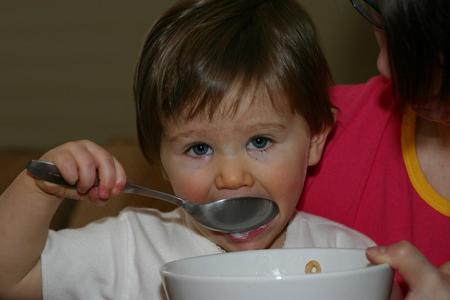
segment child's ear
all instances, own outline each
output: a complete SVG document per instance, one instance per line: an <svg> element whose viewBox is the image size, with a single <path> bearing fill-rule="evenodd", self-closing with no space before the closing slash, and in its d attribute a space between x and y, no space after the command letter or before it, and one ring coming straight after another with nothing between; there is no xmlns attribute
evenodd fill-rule
<svg viewBox="0 0 450 300"><path fill-rule="evenodd" d="M320 161L324 147L326 143L327 137L332 127L328 127L311 136L311 139L309 151L308 165L311 166L316 164Z"/></svg>

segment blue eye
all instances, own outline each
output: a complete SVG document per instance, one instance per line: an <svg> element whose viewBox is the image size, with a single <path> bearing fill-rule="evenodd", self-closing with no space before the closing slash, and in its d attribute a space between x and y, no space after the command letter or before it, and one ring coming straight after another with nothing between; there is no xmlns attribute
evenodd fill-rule
<svg viewBox="0 0 450 300"><path fill-rule="evenodd" d="M187 149L186 153L193 156L201 156L210 155L212 152L212 150L210 146L206 144L196 144L191 146Z"/></svg>
<svg viewBox="0 0 450 300"><path fill-rule="evenodd" d="M259 150L265 149L270 145L271 141L270 139L265 137L259 136L252 138L249 142L249 148Z"/></svg>

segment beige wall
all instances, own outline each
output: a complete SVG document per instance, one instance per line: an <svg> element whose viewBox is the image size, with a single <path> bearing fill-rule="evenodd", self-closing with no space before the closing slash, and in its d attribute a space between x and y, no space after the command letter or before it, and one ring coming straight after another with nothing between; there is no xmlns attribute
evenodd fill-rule
<svg viewBox="0 0 450 300"><path fill-rule="evenodd" d="M365 81L371 76L377 74L376 65L376 59L378 52L378 48L371 27L368 22L364 19L355 11L347 0L298 0L310 13L312 18L315 23L318 30L324 51L329 63L336 83L351 83Z"/></svg>
<svg viewBox="0 0 450 300"><path fill-rule="evenodd" d="M1 43L0 48L0 146L41 147L48 148L72 139L87 138L103 144L111 136L124 135L134 135L135 129L132 96L132 77L137 56L143 37L156 16L175 1L170 0L100 1L49 1L5 1L0 12ZM376 46L369 26L357 15L346 0L300 0L310 12L316 24L336 82L340 83L362 81L376 73L374 66L376 53Z"/></svg>

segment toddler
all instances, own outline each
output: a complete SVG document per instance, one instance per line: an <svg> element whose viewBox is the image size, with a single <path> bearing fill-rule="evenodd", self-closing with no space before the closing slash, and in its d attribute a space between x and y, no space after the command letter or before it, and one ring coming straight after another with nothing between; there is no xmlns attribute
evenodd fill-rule
<svg viewBox="0 0 450 300"><path fill-rule="evenodd" d="M231 251L272 248L307 247L339 247L366 248L374 243L361 234L337 223L295 210L308 167L319 162L327 134L334 123L327 92L331 81L327 64L318 44L312 22L295 0L184 0L177 3L157 21L148 35L137 67L134 85L138 135L141 148L147 159L160 164L176 195L196 203L203 203L232 196L258 196L273 199L279 207L279 213L270 223L248 232L233 234L218 233L202 227L180 208L164 214L153 209L129 208L116 217L104 219L80 229L67 229L56 232L48 230L49 221L65 197L102 203L120 193L126 181L125 170L111 154L91 141L68 142L49 151L41 158L55 163L67 181L77 185L76 191L33 179L24 170L0 197L0 230L2 234L2 246L0 250L0 297L30 299L165 299L158 270L163 263L182 258ZM100 186L94 186L97 173L100 178Z"/></svg>

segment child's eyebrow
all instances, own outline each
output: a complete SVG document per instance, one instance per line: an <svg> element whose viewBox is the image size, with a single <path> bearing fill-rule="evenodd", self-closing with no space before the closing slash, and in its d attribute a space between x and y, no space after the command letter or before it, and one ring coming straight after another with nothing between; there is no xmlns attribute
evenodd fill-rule
<svg viewBox="0 0 450 300"><path fill-rule="evenodd" d="M274 132L283 131L287 129L287 125L286 127L285 124L270 122L272 123L260 123L250 124L246 126L239 126L239 131L246 133L246 132L250 134L255 132L257 133L263 131L267 131Z"/></svg>
<svg viewBox="0 0 450 300"><path fill-rule="evenodd" d="M180 133L178 133L170 137L169 140L170 143L176 142L177 140L190 138L191 137L194 135L196 136L200 135L204 135L207 131L208 130L187 130L189 131L184 131Z"/></svg>
<svg viewBox="0 0 450 300"><path fill-rule="evenodd" d="M283 124L272 122L268 123L257 123L245 125L240 124L236 126L236 131L247 133L252 133L256 131L284 131L287 127ZM201 137L206 136L211 133L211 130L202 128L203 129L193 129L180 132L173 135L169 137L169 142L176 142L177 140L190 138L194 136L197 137ZM217 131L220 132L219 128Z"/></svg>

